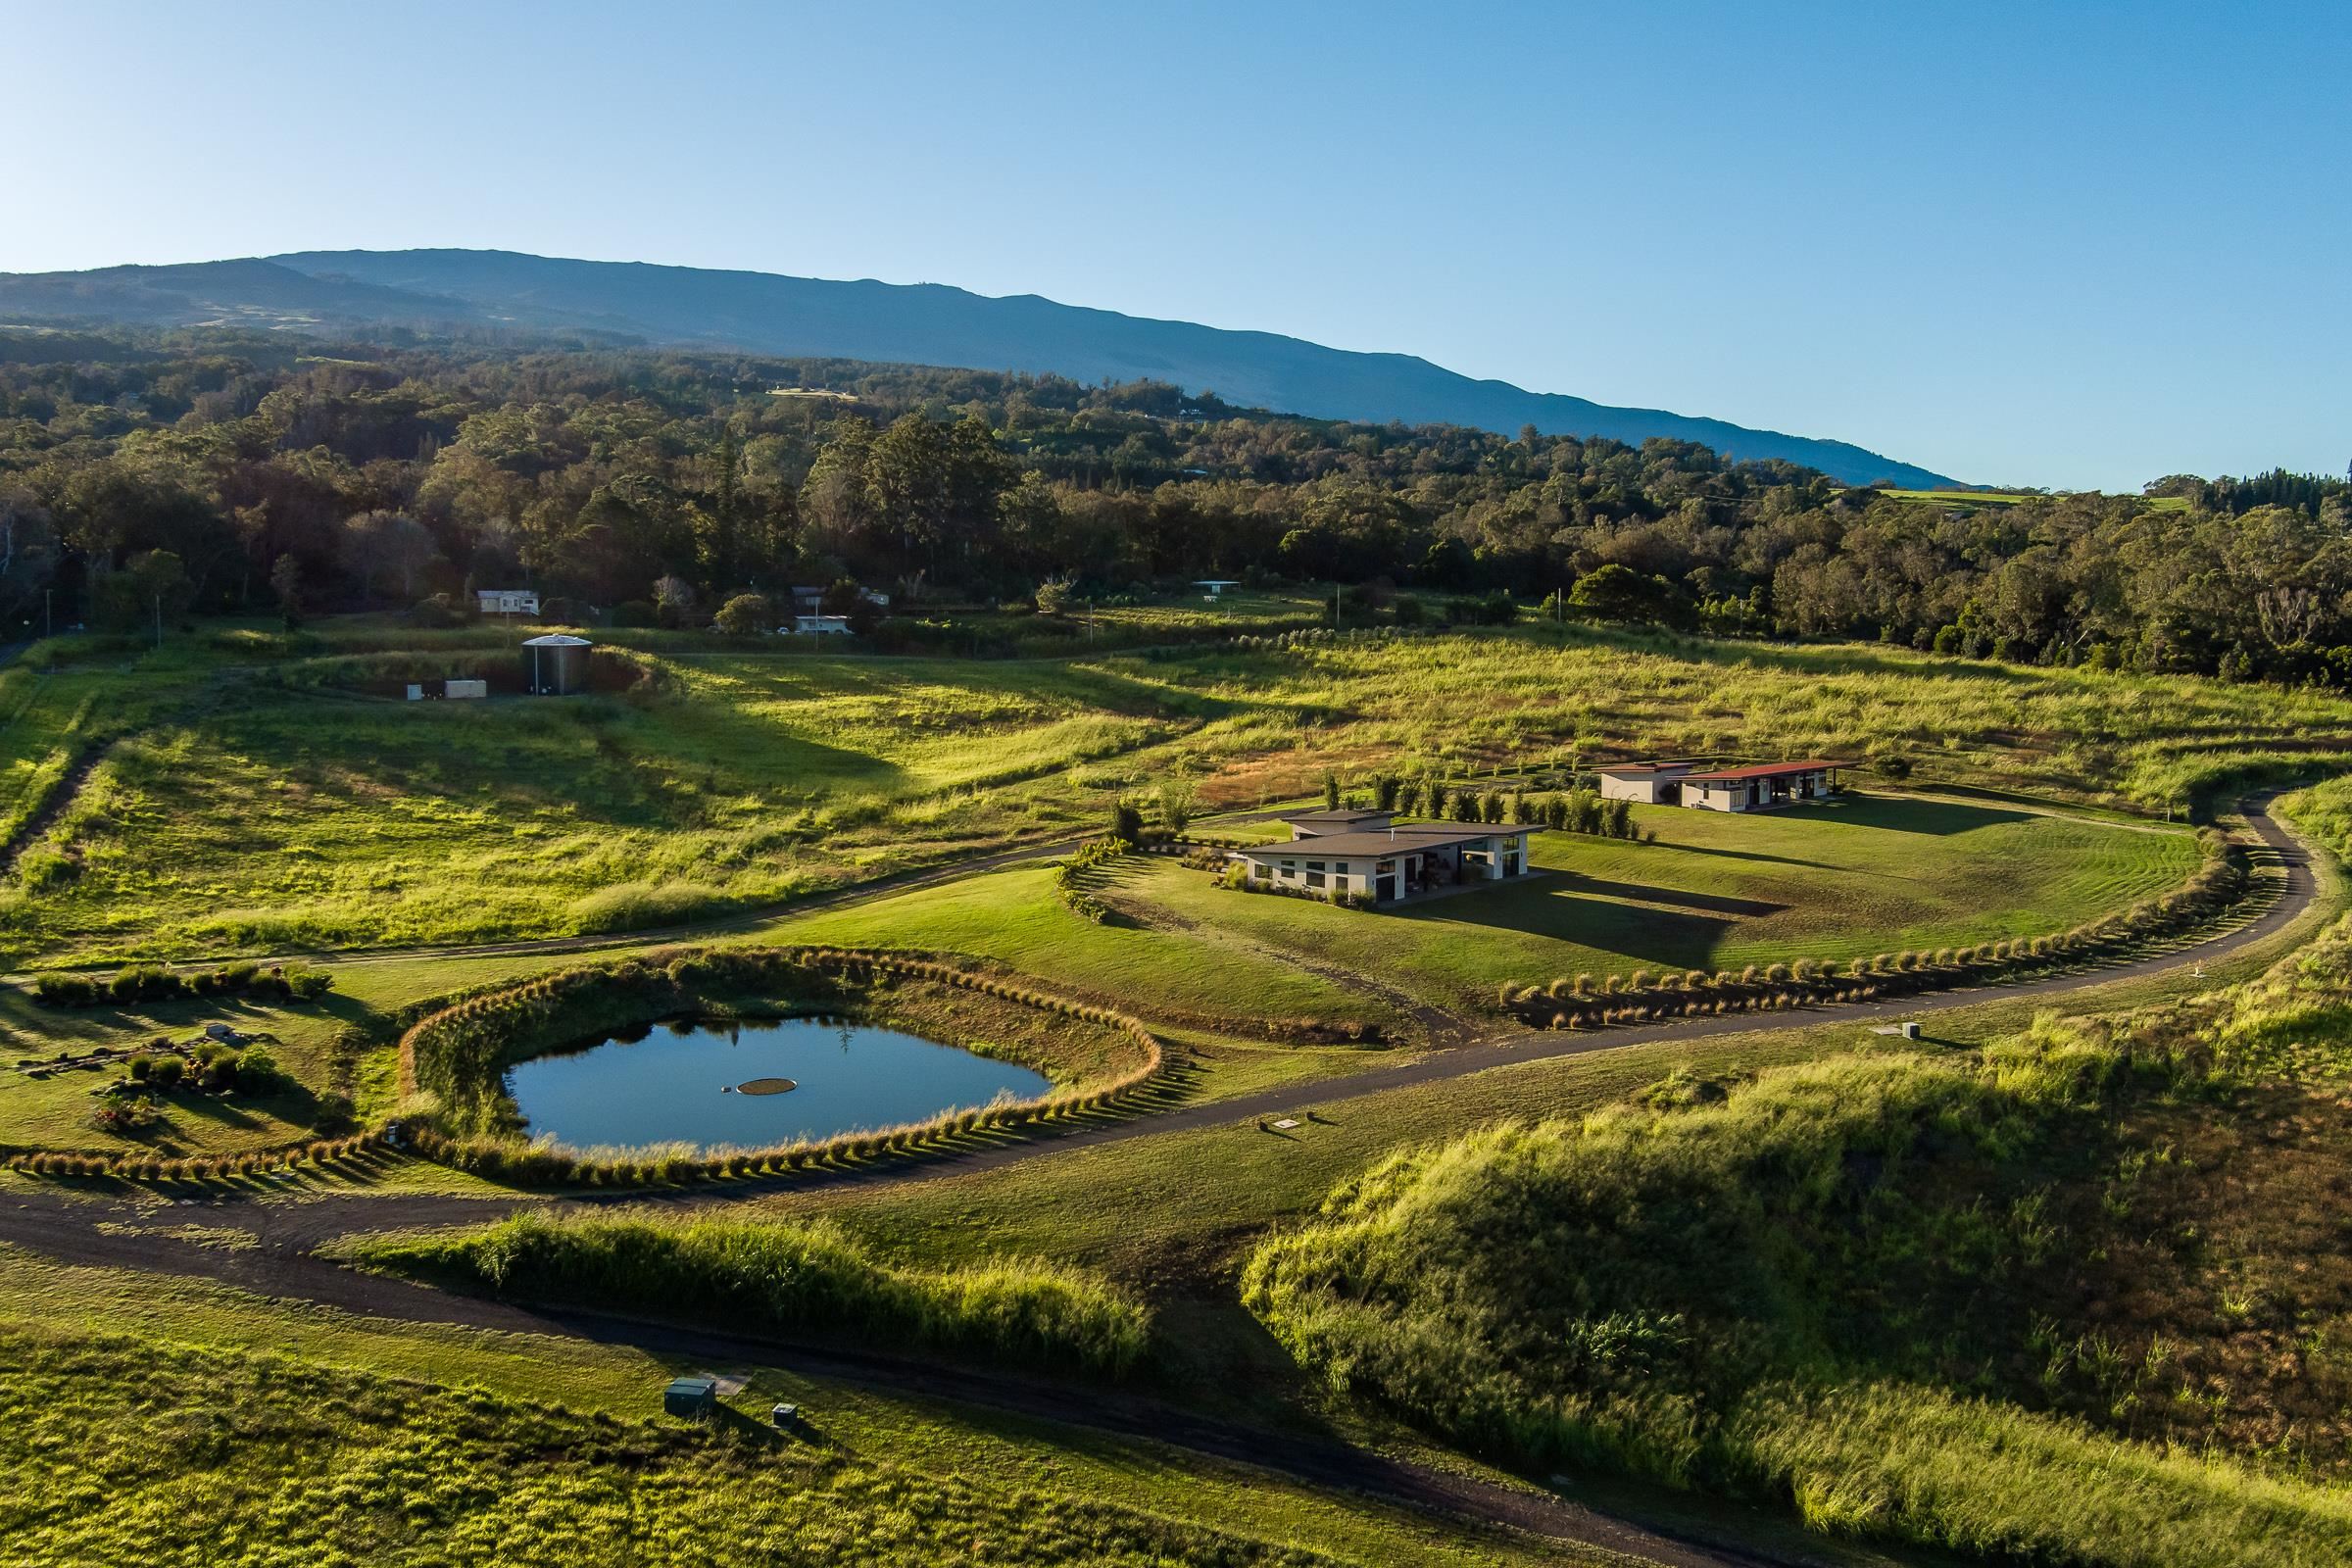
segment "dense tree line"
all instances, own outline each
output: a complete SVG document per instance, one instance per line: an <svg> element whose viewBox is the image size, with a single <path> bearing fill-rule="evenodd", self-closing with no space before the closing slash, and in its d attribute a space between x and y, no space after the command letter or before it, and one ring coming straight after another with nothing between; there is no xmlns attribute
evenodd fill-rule
<svg viewBox="0 0 2352 1568"><path fill-rule="evenodd" d="M1293 419L1151 383L1096 387L1048 376L485 341L323 344L226 332L0 333L0 619L20 623L53 591L64 615L122 626L187 612L400 606L476 586L522 586L608 612L699 621L740 595L853 579L892 592L900 606L1032 596L1043 581L1108 593L1204 575L1349 584L1373 608L1430 592L1490 606L1503 593L1555 612L1758 635L1861 637L2021 659L2340 681L2352 664L2352 490L2310 475L2160 479L2142 497L2038 496L2008 507L1944 507L1855 489L1788 464L1732 464L1700 446Z"/></svg>

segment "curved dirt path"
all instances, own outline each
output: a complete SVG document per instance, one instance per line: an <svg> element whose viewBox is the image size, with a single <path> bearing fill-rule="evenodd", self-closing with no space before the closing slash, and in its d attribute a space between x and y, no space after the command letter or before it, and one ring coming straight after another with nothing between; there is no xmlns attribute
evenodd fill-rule
<svg viewBox="0 0 2352 1568"><path fill-rule="evenodd" d="M1564 1500L1404 1463L1341 1444L1226 1425L1129 1396L1059 1390L1050 1383L568 1310L527 1308L358 1273L316 1255L319 1244L352 1232L473 1223L551 1200L482 1200L428 1196L330 1198L291 1204L229 1199L169 1205L39 1192L0 1206L0 1240L70 1263L209 1278L259 1293L397 1319L583 1337L669 1351L788 1357L787 1366L888 1391L974 1402L1152 1440L1413 1507L1438 1510L1683 1568L1734 1568L1774 1559L1693 1544ZM985 1169L1093 1145L1233 1124L1279 1112L1296 1113L1380 1093L1444 1082L1522 1062L1563 1058L1647 1043L1813 1027L1829 1016L1923 1018L1998 999L2053 996L2183 968L2227 956L2276 935L2312 906L2318 890L2310 853L2269 814L2267 801L2248 804L2245 815L2283 872L2278 897L2257 918L2163 954L2022 983L1781 1013L1682 1019L1586 1034L1527 1031L1322 1083L1182 1106L1039 1138L857 1169L655 1195L573 1197L553 1201L581 1207L657 1202L708 1206L780 1190L872 1186ZM250 1249L202 1248L157 1229L200 1217L252 1232L260 1244Z"/></svg>

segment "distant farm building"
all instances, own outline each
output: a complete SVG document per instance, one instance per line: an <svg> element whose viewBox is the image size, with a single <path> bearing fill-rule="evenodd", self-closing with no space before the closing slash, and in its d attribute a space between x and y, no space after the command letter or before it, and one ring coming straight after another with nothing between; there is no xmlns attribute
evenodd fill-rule
<svg viewBox="0 0 2352 1568"><path fill-rule="evenodd" d="M1454 886L1516 877L1528 872L1527 828L1437 823L1397 827L1387 824L1393 813L1308 812L1285 819L1295 835L1291 841L1231 851L1232 859L1245 866L1251 884L1297 890L1327 898L1369 895L1377 903L1391 903ZM1382 817L1377 827L1353 826L1342 818Z"/></svg>
<svg viewBox="0 0 2352 1568"><path fill-rule="evenodd" d="M592 644L586 639L566 634L550 634L525 640L522 646L530 652L530 692L544 695L565 695L585 689L587 682L588 657Z"/></svg>
<svg viewBox="0 0 2352 1568"><path fill-rule="evenodd" d="M1241 585L1237 580L1214 579L1197 580L1193 585L1204 590L1203 599L1207 601L1215 601L1221 599L1222 593L1225 589Z"/></svg>
<svg viewBox="0 0 2352 1568"><path fill-rule="evenodd" d="M1651 805L1680 805L1691 808L1738 812L1827 799L1837 789L1837 770L1849 763L1817 759L1712 769L1697 760L1666 760L1604 765L1596 769L1601 797Z"/></svg>
<svg viewBox="0 0 2352 1568"><path fill-rule="evenodd" d="M537 616L540 612L540 597L536 590L522 589L481 589L476 592L478 612L483 614Z"/></svg>
<svg viewBox="0 0 2352 1568"><path fill-rule="evenodd" d="M1596 768L1599 794L1605 799L1620 799L1646 805L1678 804L1680 780L1703 764L1685 761L1653 761L1607 765Z"/></svg>
<svg viewBox="0 0 2352 1568"><path fill-rule="evenodd" d="M406 684L406 693L408 701L421 701L436 697L454 700L478 700L487 698L487 680L479 678L453 677L438 681L411 682Z"/></svg>
<svg viewBox="0 0 2352 1568"><path fill-rule="evenodd" d="M1681 805L1694 808L1738 812L1818 801L1836 792L1838 770L1848 763L1819 759L1690 773L1680 780Z"/></svg>

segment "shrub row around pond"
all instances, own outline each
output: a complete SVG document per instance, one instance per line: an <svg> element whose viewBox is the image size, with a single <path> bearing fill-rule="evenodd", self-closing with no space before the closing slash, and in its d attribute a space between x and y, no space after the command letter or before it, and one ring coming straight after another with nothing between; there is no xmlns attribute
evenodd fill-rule
<svg viewBox="0 0 2352 1568"><path fill-rule="evenodd" d="M1065 999L919 956L835 948L676 950L541 976L522 985L471 998L424 1017L405 1033L399 1046L402 1088L433 1097L436 1112L402 1124L401 1139L424 1156L488 1178L523 1185L635 1186L777 1174L906 1152L986 1130L1015 1129L1068 1119L1114 1107L1158 1077L1167 1063L1160 1043L1142 1022L1114 1009ZM756 996L847 1004L856 993L886 977L952 986L1120 1031L1138 1045L1141 1063L1111 1081L902 1126L756 1150L704 1153L679 1150L636 1155L584 1154L518 1138L519 1119L502 1082L509 1065L618 1024L654 1021L719 998Z"/></svg>
<svg viewBox="0 0 2352 1568"><path fill-rule="evenodd" d="M220 996L257 996L272 1000L316 1001L331 992L333 981L328 970L300 964L264 966L257 962L238 962L202 970L174 971L158 964L128 965L110 976L64 972L36 975L32 987L36 1000L49 1006L74 1008L123 1005Z"/></svg>
<svg viewBox="0 0 2352 1568"><path fill-rule="evenodd" d="M1907 950L1838 962L1807 958L1721 971L1637 969L1629 976L1581 974L1540 986L1503 983L1496 999L1501 1007L1535 1026L1561 1029L1600 1027L1710 1014L1784 1009L1811 1003L1852 1003L1936 990L2097 959L2151 940L2180 934L2210 922L2244 898L2251 882L2243 852L2213 829L2198 833L2206 858L2196 874L2173 892L2063 933L1936 950Z"/></svg>
<svg viewBox="0 0 2352 1568"><path fill-rule="evenodd" d="M146 1152L115 1154L51 1152L14 1151L6 1155L8 1167L21 1173L58 1177L106 1178L151 1182L208 1182L224 1181L306 1167L324 1169L385 1145L385 1134L375 1131L337 1138L313 1140L274 1149L207 1156L165 1157Z"/></svg>

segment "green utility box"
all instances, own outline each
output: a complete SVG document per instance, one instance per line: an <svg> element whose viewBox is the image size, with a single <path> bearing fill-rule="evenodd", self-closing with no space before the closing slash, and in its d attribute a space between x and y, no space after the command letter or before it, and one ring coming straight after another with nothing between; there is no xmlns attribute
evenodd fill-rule
<svg viewBox="0 0 2352 1568"><path fill-rule="evenodd" d="M682 1377L669 1382L662 1400L666 1414L686 1419L707 1419L715 1411L717 1400L717 1385L711 1378Z"/></svg>

